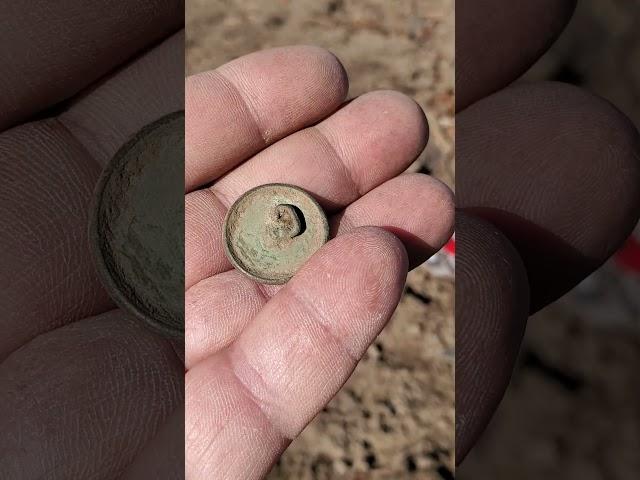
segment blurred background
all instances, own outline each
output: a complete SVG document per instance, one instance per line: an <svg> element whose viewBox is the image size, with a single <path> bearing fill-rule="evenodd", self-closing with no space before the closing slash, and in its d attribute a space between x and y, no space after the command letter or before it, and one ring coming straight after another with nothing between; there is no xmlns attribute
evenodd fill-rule
<svg viewBox="0 0 640 480"><path fill-rule="evenodd" d="M270 479L393 479L412 478L444 480L453 478L454 412L454 282L450 258L444 254L410 273L405 294L390 324L370 349L350 380L338 395L293 444L272 472ZM430 138L429 145L409 170L433 174L453 188L455 174L453 157L454 135L454 0L414 0L399 2L380 0L284 0L260 1L186 0L186 71L191 74L215 68L234 58L260 49L291 44L312 44L328 48L341 59L349 75L351 97L376 89L394 89L411 96L422 106L429 120Z"/></svg>
<svg viewBox="0 0 640 480"><path fill-rule="evenodd" d="M458 479L535 479L592 480L636 479L640 470L640 383L638 373L640 361L640 232L637 228L635 236L621 253L562 300L531 318L509 390L483 437L458 470ZM575 16L557 43L525 76L524 81L555 80L576 84L609 100L640 126L640 0L579 0Z"/></svg>

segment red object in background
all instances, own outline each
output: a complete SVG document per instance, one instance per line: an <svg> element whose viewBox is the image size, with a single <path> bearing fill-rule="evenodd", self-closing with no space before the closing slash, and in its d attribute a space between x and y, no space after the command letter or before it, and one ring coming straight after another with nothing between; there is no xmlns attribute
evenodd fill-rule
<svg viewBox="0 0 640 480"><path fill-rule="evenodd" d="M621 268L628 272L640 274L640 228L638 228L635 233L629 237L623 246L614 256L615 263ZM442 249L443 253L450 257L455 257L456 246L455 241L455 234L449 240Z"/></svg>
<svg viewBox="0 0 640 480"><path fill-rule="evenodd" d="M433 276L437 278L442 278L453 279L455 276L455 236L452 236L442 249L437 252L426 261L426 267Z"/></svg>
<svg viewBox="0 0 640 480"><path fill-rule="evenodd" d="M451 255L455 255L455 235L451 237L451 239L445 244L444 249L447 253Z"/></svg>
<svg viewBox="0 0 640 480"><path fill-rule="evenodd" d="M623 269L636 273L640 273L640 235L635 234L628 238L623 246L615 255L615 261L617 265Z"/></svg>

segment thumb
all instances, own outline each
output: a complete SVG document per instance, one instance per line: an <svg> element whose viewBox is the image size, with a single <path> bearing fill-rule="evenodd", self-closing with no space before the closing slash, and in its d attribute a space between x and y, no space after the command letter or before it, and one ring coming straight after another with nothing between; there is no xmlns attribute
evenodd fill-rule
<svg viewBox="0 0 640 480"><path fill-rule="evenodd" d="M187 475L196 478L259 478L266 473L285 447L330 400L350 376L357 363L393 313L402 293L408 265L407 254L400 240L386 231L376 228L358 228L327 243L311 258L289 283L272 298L229 348L199 363L188 372L186 383L186 455Z"/></svg>

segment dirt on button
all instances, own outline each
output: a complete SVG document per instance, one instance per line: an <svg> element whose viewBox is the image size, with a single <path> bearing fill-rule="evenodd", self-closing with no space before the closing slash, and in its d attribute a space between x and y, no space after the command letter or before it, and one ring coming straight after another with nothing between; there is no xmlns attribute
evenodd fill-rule
<svg viewBox="0 0 640 480"><path fill-rule="evenodd" d="M371 347L351 378L337 396L290 447L270 475L269 479L397 479L410 478L439 480L453 478L454 410L454 281L433 278L424 265L410 273L405 294L391 322ZM312 44L328 48L340 58L349 74L350 98L375 89L396 89L415 99L426 113L430 128L429 145L409 170L430 173L454 188L454 29L453 0L417 0L402 2L379 0L324 1L306 0L265 2L260 0L232 1L187 0L186 66L189 74L212 69L232 59L260 49L291 44Z"/></svg>

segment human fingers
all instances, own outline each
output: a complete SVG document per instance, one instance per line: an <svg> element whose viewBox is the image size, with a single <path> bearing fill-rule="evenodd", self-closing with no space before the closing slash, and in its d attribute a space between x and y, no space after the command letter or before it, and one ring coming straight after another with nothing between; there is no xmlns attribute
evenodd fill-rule
<svg viewBox="0 0 640 480"><path fill-rule="evenodd" d="M86 224L95 186L102 168L129 137L149 122L173 110L182 108L183 71L181 65L184 54L182 34L178 33L99 83L89 88L58 117L24 124L0 134L1 180L4 197L3 224L11 226L1 232L3 261L14 270L6 270L6 314L0 322L5 332L0 343L0 358L38 334L76 320L103 312L114 307L97 279L88 243ZM182 198L182 179L177 195Z"/></svg>
<svg viewBox="0 0 640 480"><path fill-rule="evenodd" d="M456 389L456 464L462 462L485 428L503 396L508 384L523 335L528 315L528 283L523 263L513 245L494 225L459 210L456 215L456 363L455 367Z"/></svg>
<svg viewBox="0 0 640 480"><path fill-rule="evenodd" d="M126 469L124 474L120 478L124 480L155 479L162 480L184 480L184 404L180 404L159 428L156 434Z"/></svg>
<svg viewBox="0 0 640 480"><path fill-rule="evenodd" d="M0 360L35 336L66 324L113 308L113 304L98 280L92 260L87 230L88 210L92 200L94 186L100 174L100 168L89 156L84 148L57 119L48 119L19 126L0 134L0 211L3 227L0 231L0 256L2 263L0 298L5 311L0 320Z"/></svg>
<svg viewBox="0 0 640 480"><path fill-rule="evenodd" d="M325 120L316 125L293 134L258 154L215 182L210 189L226 203L231 203L249 189L266 183L287 183L297 185L312 193L325 208L332 210L342 208L370 190L403 171L410 165L425 147L428 139L428 124L423 111L417 103L405 95L392 91L375 91L363 95L353 100Z"/></svg>
<svg viewBox="0 0 640 480"><path fill-rule="evenodd" d="M509 239L523 258L531 289L531 313L536 311L564 294L599 266L617 250L636 224L640 213L640 137L632 123L611 104L578 88L557 82L513 86L478 102L457 116L457 205L495 224Z"/></svg>
<svg viewBox="0 0 640 480"><path fill-rule="evenodd" d="M0 131L25 119L38 112L75 95L81 90L135 55L179 29L183 23L184 3L172 0L135 0L127 2L92 0L69 0L58 2L52 7L51 2L43 0L34 2L0 1L0 9L3 13L3 26L0 30L0 60L4 67L0 82Z"/></svg>
<svg viewBox="0 0 640 480"><path fill-rule="evenodd" d="M181 30L120 69L84 91L82 95L72 100L68 107L58 118L88 152L92 160L104 167L122 145L146 125L168 114L184 109L184 30Z"/></svg>
<svg viewBox="0 0 640 480"><path fill-rule="evenodd" d="M455 212L454 208L455 202L452 191L441 182L427 175L421 174L405 174L391 179L363 196L330 219L332 235L337 236L351 231L358 227L371 226L381 227L397 236L403 243L408 255L409 270L424 262L447 242L453 233Z"/></svg>
<svg viewBox="0 0 640 480"><path fill-rule="evenodd" d="M336 57L324 49L308 46L296 46L266 50L250 54L226 64L215 70L187 77L185 89L186 128L185 171L185 191L190 191L209 183L268 145L291 133L315 123L330 114L343 102L348 90L348 81L344 69Z"/></svg>
<svg viewBox="0 0 640 480"><path fill-rule="evenodd" d="M453 229L454 209L453 194L445 185L428 176L420 174L407 174L391 179L368 193L339 213L330 218L332 236L343 235L361 226L377 226L392 232L402 241L407 251L410 267L420 264L441 247L450 238ZM236 270L231 270L201 281L187 291L185 297L185 340L188 368L232 343L264 306L276 289L261 286Z"/></svg>
<svg viewBox="0 0 640 480"><path fill-rule="evenodd" d="M186 375L186 470L188 478L261 478L288 444L331 398L348 378L360 357L391 316L401 295L407 271L406 251L397 238L381 229L364 228L336 238L323 247L282 290L271 299L256 318L232 346L194 366Z"/></svg>
<svg viewBox="0 0 640 480"><path fill-rule="evenodd" d="M550 0L505 2L501 0L458 0L456 4L456 110L460 111L476 101L508 85L521 75L549 48L564 29L574 11L576 0Z"/></svg>
<svg viewBox="0 0 640 480"><path fill-rule="evenodd" d="M403 171L425 147L428 136L428 127L423 111L414 101L399 93L384 91L366 94L356 99L316 126L295 133L266 149L219 180L208 190L201 190L187 195L185 214L185 270L187 288L203 279L230 269L231 265L224 254L221 226L228 207L243 193L256 185L281 182L298 185L308 191L328 210L343 208L373 188Z"/></svg>
<svg viewBox="0 0 640 480"><path fill-rule="evenodd" d="M230 270L202 280L185 292L185 365L188 370L202 360L226 347L236 339L245 327L260 311L270 298L262 286L237 270Z"/></svg>
<svg viewBox="0 0 640 480"><path fill-rule="evenodd" d="M149 331L122 311L115 310L108 313L74 323L39 336L8 357L0 366L0 400L4 413L0 418L0 424L3 434L0 438L0 478L118 478L183 400L184 388L183 366L167 341Z"/></svg>

